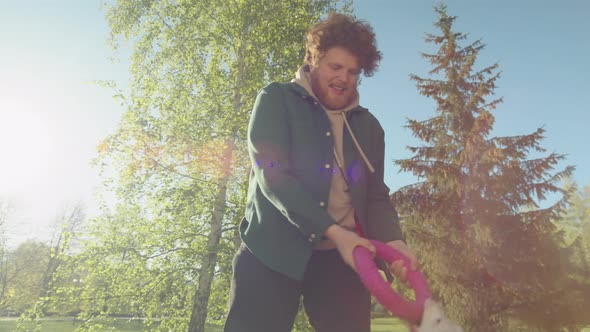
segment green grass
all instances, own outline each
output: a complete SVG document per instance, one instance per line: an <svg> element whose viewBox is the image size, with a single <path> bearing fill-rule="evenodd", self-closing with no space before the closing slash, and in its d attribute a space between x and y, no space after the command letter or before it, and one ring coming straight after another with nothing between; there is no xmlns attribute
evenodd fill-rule
<svg viewBox="0 0 590 332"><path fill-rule="evenodd" d="M41 331L46 332L73 332L76 327L80 325L79 323L75 323L71 320L63 319L65 320L44 320L41 324L42 327ZM109 326L109 328L104 330L110 332L131 332L150 331L143 328L145 328L141 322L135 321L129 321L125 319L120 319L115 322L113 326ZM14 319L6 319L0 318L0 331L4 332L15 331L18 322ZM208 326L205 332L220 332L222 331L221 327L212 326ZM34 325L29 323L30 331L33 331Z"/></svg>
<svg viewBox="0 0 590 332"><path fill-rule="evenodd" d="M376 318L372 320L371 328L371 332L408 332L406 325L402 322L394 318ZM51 321L42 321L42 332L73 332L76 326L71 320L51 320ZM113 328L103 330L105 331L114 332L139 332L144 331L142 323L136 321L130 322L126 320L117 320ZM5 332L14 331L17 325L16 320L10 319L4 319L0 318L0 331ZM215 326L208 326L205 332L222 332L222 328ZM590 332L590 327L589 327L582 330L582 332Z"/></svg>
<svg viewBox="0 0 590 332"><path fill-rule="evenodd" d="M391 318L378 318L372 320L372 332L390 332L407 331L405 325L398 320ZM75 330L76 325L73 324L71 320L52 320L50 321L42 321L42 332L71 332ZM115 324L112 329L104 330L111 332L138 332L143 331L143 325L139 322L129 322L125 320L118 320ZM16 320L12 320L0 319L0 331L12 331L16 328L17 324ZM220 332L222 331L221 327L210 326L205 330L208 332Z"/></svg>
<svg viewBox="0 0 590 332"><path fill-rule="evenodd" d="M393 318L376 318L371 320L371 332L403 332L401 331L407 332L408 330L407 325L401 321L397 319Z"/></svg>
<svg viewBox="0 0 590 332"><path fill-rule="evenodd" d="M403 323L393 318L378 318L372 320L372 332L396 332L407 331L407 329ZM73 332L78 324L74 325L71 320L54 320L50 321L42 321L42 332ZM112 329L104 330L111 332L138 332L143 331L143 325L139 322L129 322L125 320L118 320L115 324ZM12 331L16 328L17 324L16 320L12 320L0 319L0 331L7 332ZM223 328L214 326L209 326L206 330L206 332L221 332Z"/></svg>
<svg viewBox="0 0 590 332"><path fill-rule="evenodd" d="M76 327L80 325L79 323L74 323L70 320L44 320L41 324L43 332L70 332L74 331ZM116 321L112 328L104 331L123 332L132 332L143 331L143 325L139 322L129 322L125 320ZM0 319L0 331L14 331L17 326L17 320L10 320ZM25 326L30 327L31 332L35 326L31 323L27 323Z"/></svg>

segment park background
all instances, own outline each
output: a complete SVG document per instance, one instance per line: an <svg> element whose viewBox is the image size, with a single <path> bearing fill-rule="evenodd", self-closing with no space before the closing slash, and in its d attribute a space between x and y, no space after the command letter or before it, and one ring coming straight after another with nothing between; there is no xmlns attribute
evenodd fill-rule
<svg viewBox="0 0 590 332"><path fill-rule="evenodd" d="M150 65L171 69L183 58L181 54L132 67L131 56L154 54L149 51L134 49L134 43L161 23L176 24L180 11L169 10L165 3L191 5L189 1L156 2L153 12L140 10L152 1L110 1L106 5L118 5L109 25L100 1L0 1L0 89L0 184L2 235L2 295L0 307L7 315L77 314L85 329L116 316L152 317L159 325L163 317L153 317L159 300L181 317L169 324L181 330L206 316L190 317L198 310L192 306L202 272L210 233L208 217L215 215L216 186L209 184L223 178L225 171L216 152L225 151L224 136L240 138L253 96L269 76L287 78L295 71L302 39L296 32L323 12L320 1L315 13L302 1L285 1L290 20L261 22L261 40L278 52L279 64L255 63L256 70L268 74L251 78L238 101L240 112L226 116L236 104L225 105L213 95L190 101L191 94L175 91L170 87L205 86L203 76L232 77L223 61L231 62L232 50L224 49L224 40L215 39L210 46L197 43L176 47L180 54L203 49L219 57L218 71L206 61L183 64L166 74L149 71ZM499 63L497 86L488 101L501 97L503 101L492 113L495 119L491 136L529 135L542 126L545 137L539 144L548 151L530 154L529 160L556 152L567 156L553 167L554 174L570 165L577 167L560 185L563 189L578 185L561 217L551 221L563 238L557 242L569 258L573 243L587 250L588 192L590 162L585 143L590 137L585 127L589 119L584 96L588 90L590 7L585 1L445 1L449 15L458 16L452 30L469 34L464 46L481 38L486 47L477 54L476 69ZM422 144L405 125L408 119L427 120L435 115L436 102L421 94L409 74L427 77L432 65L419 54L437 52L437 46L424 42L425 33L441 34L435 26L437 1L355 1L350 8L355 15L373 25L384 57L376 76L363 79L360 87L361 103L374 113L386 130L385 180L394 193L420 179L393 162L413 156L405 147ZM228 183L219 252L211 266L212 292L207 318L213 327L222 319L227 288L227 265L235 240L231 228L240 218L244 169L236 160L231 166L236 172ZM232 9L213 0L193 5L209 15L194 31L218 33ZM148 140L165 129L179 138L168 146L136 147L138 137ZM260 19L266 2L235 1L238 12ZM170 173L160 166L185 159L187 149L193 151L194 165ZM571 328L585 326L574 311L549 317ZM75 267L92 266L100 258L112 264L96 272L75 271ZM162 115L169 124L141 112L141 108L154 110L179 107ZM128 41L121 39L132 19L142 22L148 16L147 23L131 33ZM549 193L538 205L549 208L563 196ZM268 49L246 49L255 62L267 56ZM581 283L572 289L582 291L584 283L574 272L560 274L558 269L553 272ZM153 77L158 74L181 77L158 86ZM163 34L157 51L174 44L172 36ZM222 118L208 126L191 126L191 121L209 122L209 117ZM140 152L153 160L127 164ZM210 87L232 92L223 82L212 82ZM133 294L127 289L140 286L152 291ZM218 8L218 18L200 6ZM110 296L96 296L100 284ZM114 30L118 47L107 41ZM158 150L158 167L149 153ZM552 279L545 287L564 285ZM243 16L231 18L238 22L249 22ZM137 304L137 298L146 298L145 304ZM160 189L159 196L145 198ZM129 259L127 251L137 254ZM198 108L211 108L199 113ZM528 326L525 330L542 329Z"/></svg>

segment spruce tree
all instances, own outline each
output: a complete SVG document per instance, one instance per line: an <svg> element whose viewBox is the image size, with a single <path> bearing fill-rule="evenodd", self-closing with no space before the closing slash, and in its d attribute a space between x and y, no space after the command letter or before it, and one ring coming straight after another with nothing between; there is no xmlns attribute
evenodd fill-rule
<svg viewBox="0 0 590 332"><path fill-rule="evenodd" d="M447 15L446 6L435 7L439 19L435 24L441 34L426 34L426 41L438 47L438 53L422 55L434 66L426 78L410 75L420 93L436 102L436 114L427 120L408 120L407 126L420 143L408 148L414 156L396 162L402 171L411 172L422 181L399 189L392 198L401 216L407 240L417 253L435 295L444 305L448 314L469 331L553 330L561 323L553 317L558 296L554 293L566 273L567 265L560 260L560 235L553 223L568 204L568 191L560 187L560 181L571 174L574 168L570 166L555 172L565 155L546 152L541 145L545 131L542 127L529 134L506 137L491 137L495 117L491 114L503 100L493 95L499 75L498 63L476 70L476 59L485 46L480 40L468 43L466 34L454 32L452 28L456 17ZM547 197L560 197L546 205Z"/></svg>

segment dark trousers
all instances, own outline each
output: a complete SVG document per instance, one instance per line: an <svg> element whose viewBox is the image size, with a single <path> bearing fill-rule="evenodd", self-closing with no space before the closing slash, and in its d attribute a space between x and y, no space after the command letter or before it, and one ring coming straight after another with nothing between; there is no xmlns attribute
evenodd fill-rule
<svg viewBox="0 0 590 332"><path fill-rule="evenodd" d="M337 250L314 251L302 281L293 280L266 267L243 245L236 254L233 261L233 275L230 298L230 308L223 332L291 332L302 295L305 309L311 324L317 332L370 332L370 296L355 272L343 262Z"/></svg>

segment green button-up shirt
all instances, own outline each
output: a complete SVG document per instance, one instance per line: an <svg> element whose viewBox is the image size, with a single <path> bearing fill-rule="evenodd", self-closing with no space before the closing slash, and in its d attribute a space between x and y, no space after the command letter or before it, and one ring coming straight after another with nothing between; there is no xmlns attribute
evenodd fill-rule
<svg viewBox="0 0 590 332"><path fill-rule="evenodd" d="M248 150L252 165L245 217L240 226L242 240L257 258L268 267L297 280L302 279L314 245L321 241L325 230L335 222L326 210L329 196L333 165L333 137L329 120L321 105L302 87L294 83L272 83L261 90L257 98L252 112L248 130ZM347 119L357 139L376 171L372 174L366 167L347 130L343 131L343 151L354 211L366 237L384 242L403 239L400 228L397 214L389 197L389 189L383 181L384 149L384 132L377 119L366 109L359 106L347 113Z"/></svg>

